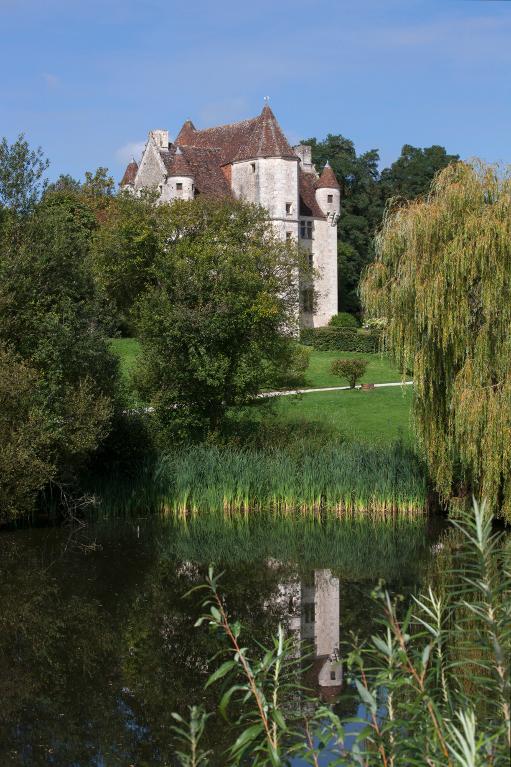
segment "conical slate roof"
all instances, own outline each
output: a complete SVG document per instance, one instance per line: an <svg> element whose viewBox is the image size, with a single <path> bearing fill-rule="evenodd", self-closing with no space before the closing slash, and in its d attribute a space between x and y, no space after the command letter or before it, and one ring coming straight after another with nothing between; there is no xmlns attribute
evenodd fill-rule
<svg viewBox="0 0 511 767"><path fill-rule="evenodd" d="M193 174L188 163L185 158L180 148L177 147L173 158L170 163L168 170L168 176L193 176Z"/></svg>
<svg viewBox="0 0 511 767"><path fill-rule="evenodd" d="M328 161L327 162L316 185L316 189L323 188L336 189L340 189L339 183Z"/></svg>
<svg viewBox="0 0 511 767"><path fill-rule="evenodd" d="M134 184L135 178L138 171L138 166L137 162L133 159L127 166L122 179L119 186L124 186L129 185L133 186Z"/></svg>
<svg viewBox="0 0 511 767"><path fill-rule="evenodd" d="M176 139L176 144L182 147L186 146L220 150L222 154L222 164L226 164L236 161L254 159L261 157L283 157L296 159L296 155L284 135L270 107L265 105L260 115L255 118L235 123L203 130L196 130L191 122L186 121Z"/></svg>

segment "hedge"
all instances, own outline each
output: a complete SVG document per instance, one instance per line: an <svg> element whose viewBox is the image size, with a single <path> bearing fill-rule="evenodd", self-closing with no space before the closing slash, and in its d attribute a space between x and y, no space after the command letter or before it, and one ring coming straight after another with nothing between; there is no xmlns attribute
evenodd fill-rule
<svg viewBox="0 0 511 767"><path fill-rule="evenodd" d="M300 337L301 343L321 351L344 351L353 352L374 353L379 350L380 333L373 331L369 331L352 328L343 328L326 326L318 328L306 328L302 329Z"/></svg>

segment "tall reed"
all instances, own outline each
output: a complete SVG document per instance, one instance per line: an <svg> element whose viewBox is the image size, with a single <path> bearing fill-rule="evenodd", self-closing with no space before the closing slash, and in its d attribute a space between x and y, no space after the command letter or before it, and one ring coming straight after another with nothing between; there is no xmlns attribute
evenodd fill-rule
<svg viewBox="0 0 511 767"><path fill-rule="evenodd" d="M166 453L161 458L154 476L164 511L181 515L222 511L226 513L265 510L280 514L329 512L340 515L364 512L378 516L389 514L414 514L423 512L427 504L427 487L423 468L416 456L399 444L388 447L371 447L351 443L311 450L305 449L291 452L281 449L259 450L209 446L194 446Z"/></svg>

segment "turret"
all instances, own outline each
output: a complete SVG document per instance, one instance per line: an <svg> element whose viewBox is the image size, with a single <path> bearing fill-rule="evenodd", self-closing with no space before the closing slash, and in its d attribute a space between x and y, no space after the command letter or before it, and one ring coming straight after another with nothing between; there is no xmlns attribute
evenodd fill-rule
<svg viewBox="0 0 511 767"><path fill-rule="evenodd" d="M332 224L336 223L340 213L340 185L328 161L327 161L319 179L316 184L316 201L327 218Z"/></svg>
<svg viewBox="0 0 511 767"><path fill-rule="evenodd" d="M133 158L131 162L127 166L122 179L119 185L121 188L121 190L130 191L134 191L135 180L138 170L138 166L137 162Z"/></svg>
<svg viewBox="0 0 511 767"><path fill-rule="evenodd" d="M195 195L195 186L193 173L180 148L177 147L173 158L170 164L167 177L165 199L175 199L192 200Z"/></svg>

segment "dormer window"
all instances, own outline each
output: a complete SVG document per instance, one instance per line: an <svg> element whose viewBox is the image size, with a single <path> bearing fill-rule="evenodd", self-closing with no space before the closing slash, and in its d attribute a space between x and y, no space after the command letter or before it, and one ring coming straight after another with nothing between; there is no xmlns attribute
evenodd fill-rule
<svg viewBox="0 0 511 767"><path fill-rule="evenodd" d="M256 164L257 163L253 162L251 164L251 169L252 173L255 173L256 171Z"/></svg>
<svg viewBox="0 0 511 767"><path fill-rule="evenodd" d="M287 202L285 206L286 210L286 215L290 215L292 211L292 204L291 202Z"/></svg>
<svg viewBox="0 0 511 767"><path fill-rule="evenodd" d="M333 203L333 194L328 194L327 197L327 202L329 203Z"/></svg>

